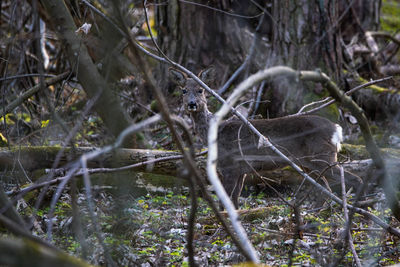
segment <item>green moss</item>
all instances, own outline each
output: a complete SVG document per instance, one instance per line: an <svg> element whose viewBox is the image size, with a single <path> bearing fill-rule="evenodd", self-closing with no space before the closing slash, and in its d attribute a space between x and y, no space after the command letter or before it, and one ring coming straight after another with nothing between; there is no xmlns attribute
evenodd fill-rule
<svg viewBox="0 0 400 267"><path fill-rule="evenodd" d="M8 141L4 135L0 132L0 147L3 147L8 146Z"/></svg>
<svg viewBox="0 0 400 267"><path fill-rule="evenodd" d="M382 30L389 32L397 32L400 28L400 4L396 2L398 1L388 0L383 0L382 2L381 17L380 19Z"/></svg>
<svg viewBox="0 0 400 267"><path fill-rule="evenodd" d="M386 92L392 93L392 94L396 93L400 94L400 92L396 92L395 90L390 90L386 88L376 85L371 85L365 88L366 89L371 89L373 93L378 94ZM361 84L364 84L368 82L368 81L360 77L358 79Z"/></svg>
<svg viewBox="0 0 400 267"><path fill-rule="evenodd" d="M363 159L370 158L369 154L366 150L364 145L358 145L346 144L342 144L342 149L340 153L341 154L350 156L350 158L357 159Z"/></svg>
<svg viewBox="0 0 400 267"><path fill-rule="evenodd" d="M350 156L350 158L355 159L365 159L372 158L366 149L365 145L358 145L342 143L342 149L340 153L340 154ZM387 148L381 148L380 150L383 155L389 155L395 157L399 157L400 155L400 151L399 149Z"/></svg>
<svg viewBox="0 0 400 267"><path fill-rule="evenodd" d="M159 109L158 102L155 100L153 100L150 105L150 109L155 112L156 112L156 113L160 111Z"/></svg>
<svg viewBox="0 0 400 267"><path fill-rule="evenodd" d="M175 90L174 92L173 90L172 96L175 97L182 97L182 93L181 90Z"/></svg>
<svg viewBox="0 0 400 267"><path fill-rule="evenodd" d="M338 108L336 104L333 104L318 111L316 114L324 117L328 118L333 121L337 121L339 117L339 113ZM304 101L304 103L310 103L314 102L319 101L325 97L329 96L328 92L321 96L309 91L309 92L305 94ZM311 106L304 111L306 111L316 107L317 106Z"/></svg>

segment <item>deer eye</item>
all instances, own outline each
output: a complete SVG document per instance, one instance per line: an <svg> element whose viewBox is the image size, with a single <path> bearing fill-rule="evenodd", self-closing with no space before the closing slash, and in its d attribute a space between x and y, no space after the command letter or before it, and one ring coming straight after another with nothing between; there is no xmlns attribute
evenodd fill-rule
<svg viewBox="0 0 400 267"><path fill-rule="evenodd" d="M186 89L182 89L182 94L186 94L187 92L187 90Z"/></svg>
<svg viewBox="0 0 400 267"><path fill-rule="evenodd" d="M200 94L204 93L203 92L203 89L199 89L198 92Z"/></svg>

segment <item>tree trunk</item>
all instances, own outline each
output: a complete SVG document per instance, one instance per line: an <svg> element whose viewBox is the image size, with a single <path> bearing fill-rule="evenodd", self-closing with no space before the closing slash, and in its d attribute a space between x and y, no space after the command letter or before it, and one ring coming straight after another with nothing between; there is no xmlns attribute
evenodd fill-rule
<svg viewBox="0 0 400 267"><path fill-rule="evenodd" d="M380 0L367 1L355 0L350 7L347 0L335 1L297 1L283 0L257 1L259 8L252 4L244 4L239 1L197 1L201 6L175 0L156 7L156 23L158 31L158 42L167 55L193 71L197 72L203 68L213 64L217 67L219 80L215 82L217 87L223 84L238 67L242 64L251 47L255 30L262 16L256 16L265 10L265 17L257 31L260 36L253 58L248 70L253 71L266 67L278 65L285 65L295 69L312 70L319 68L335 80L340 81L343 69L342 47L342 39L346 44L356 35L364 30L378 29L379 19ZM296 111L307 102L311 101L323 93L320 87L314 85L292 80L286 80L281 77L267 83L263 99L269 101L265 104L261 105L260 112L264 117L275 117ZM166 82L166 67L162 65L161 80ZM164 89L172 88L167 84Z"/></svg>
<svg viewBox="0 0 400 267"><path fill-rule="evenodd" d="M344 68L343 49L343 43L349 43L353 37L359 34L363 35L364 29L374 29L378 28L380 1L353 1L353 5L349 5L348 1L292 1L273 1L272 15L275 26L273 28L267 66L271 66L279 64L287 65L295 69L304 70L313 70L317 68L328 74L331 78L340 84ZM320 87L306 83L276 79L271 84L264 97L268 101L261 113L265 116L267 110L273 117L296 112L300 107L316 98L315 94L320 97L324 94Z"/></svg>
<svg viewBox="0 0 400 267"><path fill-rule="evenodd" d="M233 16L208 8L209 5L213 8L221 10L229 10L233 8L235 12L239 9L240 1L196 1L207 6L200 6L174 0L165 5L157 5L156 14L156 24L158 31L158 41L161 48L171 58L196 73L213 64L218 72L218 77L224 77L211 86L220 86L234 71L243 61L248 51L252 41L252 35L248 30L248 21L240 17ZM161 66L161 81L167 81L166 74L167 76L166 66ZM168 84L163 89L169 89ZM262 13L258 9L258 14ZM243 11L238 11L238 13L243 13ZM253 18L250 22L254 22Z"/></svg>

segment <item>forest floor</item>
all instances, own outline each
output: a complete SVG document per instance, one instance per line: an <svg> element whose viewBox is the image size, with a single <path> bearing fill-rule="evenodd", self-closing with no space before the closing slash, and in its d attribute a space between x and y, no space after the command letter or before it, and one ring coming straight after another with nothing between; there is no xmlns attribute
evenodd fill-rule
<svg viewBox="0 0 400 267"><path fill-rule="evenodd" d="M148 193L139 197L124 193L120 194L110 186L106 188L95 188L94 192L95 212L100 233L90 218L85 194L79 194L78 201L81 227L85 242L79 242L75 235L70 194L63 194L55 210L53 221L53 240L57 246L76 256L84 256L92 264L101 265L105 264L104 248L99 241L99 232L109 253L118 266L188 266L187 243L188 216L190 209L190 197L186 189L182 189L160 193ZM341 264L353 266L353 256L351 252L341 255L343 245L348 246L341 236L345 225L342 208L327 201L322 208L313 208L313 201L305 201L300 210L303 226L299 232L301 239L296 238L296 225L292 209L277 198L270 192L262 192L241 198L240 210L252 210L251 216L242 216L241 220L251 241L258 252L262 262L271 266L288 266L290 257L294 266L325 266L335 261L337 257L343 257ZM199 197L194 239L195 258L199 266L221 266L237 264L245 260L203 199ZM356 213L351 227L356 251L362 262L370 266L394 264L400 262L400 252L397 239ZM391 220L390 211L385 209L383 193L377 192L374 198L379 200L369 210L377 216L386 218L386 222L398 228L400 224ZM38 210L34 224L36 234L46 239L45 229L48 225L48 210ZM21 213L28 215L32 213L28 205L19 205ZM291 200L290 188L285 189L286 200ZM80 245L86 243L86 249Z"/></svg>

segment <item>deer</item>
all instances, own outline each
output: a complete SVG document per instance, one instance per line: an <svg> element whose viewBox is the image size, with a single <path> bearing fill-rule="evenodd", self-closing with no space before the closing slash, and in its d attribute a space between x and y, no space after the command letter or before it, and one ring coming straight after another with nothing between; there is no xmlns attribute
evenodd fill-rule
<svg viewBox="0 0 400 267"><path fill-rule="evenodd" d="M303 169L316 175L325 177L331 189L338 192L341 188L340 168L337 164L337 155L340 150L342 139L342 127L325 118L314 115L300 115L278 118L249 120L256 128L295 163ZM258 138L240 119L230 119L222 122L218 130L218 171L220 180L225 190L230 197L236 209L239 209L239 197L241 193L246 175L254 171L258 172L275 170L288 166L288 163L267 148L258 148ZM207 138L209 123L213 115L208 109L205 91L195 80L179 70L169 68L169 77L181 91L183 106L186 112L190 114L193 125L194 132L199 138L203 145L207 147ZM347 171L343 171L346 185L356 189L363 184L362 178ZM214 68L211 67L200 72L198 76L204 83L209 84L214 80Z"/></svg>

